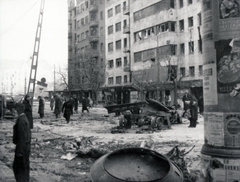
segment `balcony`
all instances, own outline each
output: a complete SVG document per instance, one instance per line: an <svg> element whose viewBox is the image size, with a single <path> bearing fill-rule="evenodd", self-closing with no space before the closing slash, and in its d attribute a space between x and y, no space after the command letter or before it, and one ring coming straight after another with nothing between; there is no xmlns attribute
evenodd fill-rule
<svg viewBox="0 0 240 182"><path fill-rule="evenodd" d="M123 6L123 14L125 15L129 15L130 13L130 7L129 6L125 6L124 8Z"/></svg>
<svg viewBox="0 0 240 182"><path fill-rule="evenodd" d="M94 27L98 26L98 21L96 20L91 20L89 23L90 27Z"/></svg>
<svg viewBox="0 0 240 182"><path fill-rule="evenodd" d="M68 33L68 38L71 39L72 37L72 33Z"/></svg>
<svg viewBox="0 0 240 182"><path fill-rule="evenodd" d="M130 32L130 25L129 24L123 27L123 33L125 34L129 34Z"/></svg>
<svg viewBox="0 0 240 182"><path fill-rule="evenodd" d="M123 67L124 72L129 72L130 70L130 64L124 65L124 69Z"/></svg>
<svg viewBox="0 0 240 182"><path fill-rule="evenodd" d="M91 49L90 52L92 57L94 58L95 57L99 57L99 54L98 50Z"/></svg>
<svg viewBox="0 0 240 182"><path fill-rule="evenodd" d="M89 11L92 12L94 12L98 11L98 6L95 4L91 4L93 5L90 5Z"/></svg>
<svg viewBox="0 0 240 182"><path fill-rule="evenodd" d="M89 37L89 42L96 42L100 39L99 38L97 35L93 35Z"/></svg>
<svg viewBox="0 0 240 182"><path fill-rule="evenodd" d="M128 47L124 47L123 52L126 53L130 53L130 48Z"/></svg>

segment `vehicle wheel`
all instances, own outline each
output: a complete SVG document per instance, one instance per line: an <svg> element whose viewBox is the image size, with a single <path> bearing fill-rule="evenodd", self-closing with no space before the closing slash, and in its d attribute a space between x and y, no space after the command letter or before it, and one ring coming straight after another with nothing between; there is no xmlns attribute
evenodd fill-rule
<svg viewBox="0 0 240 182"><path fill-rule="evenodd" d="M162 117L158 117L156 120L156 125L158 130L162 130L164 123L164 119Z"/></svg>

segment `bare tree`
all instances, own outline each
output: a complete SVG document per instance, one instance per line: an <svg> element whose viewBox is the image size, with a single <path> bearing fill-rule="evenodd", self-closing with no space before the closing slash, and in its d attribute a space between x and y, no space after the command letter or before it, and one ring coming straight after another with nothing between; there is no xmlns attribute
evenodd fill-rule
<svg viewBox="0 0 240 182"><path fill-rule="evenodd" d="M101 86L105 83L106 71L106 66L104 62L99 62L97 58L95 57L96 51L97 50L92 49L88 49L81 53L77 55L77 61L79 61L81 65L79 69L79 73L81 78L81 86L79 85L82 89L91 89L93 94L93 102L94 100L97 104L98 102L98 93L100 89Z"/></svg>
<svg viewBox="0 0 240 182"><path fill-rule="evenodd" d="M68 76L68 66L66 66L66 67L62 69L59 67L59 69L56 73L58 74L60 78L58 79L57 84L60 86L66 86L67 90L68 90L69 96L71 96L71 92L73 88L73 84L71 82L71 77L69 81Z"/></svg>
<svg viewBox="0 0 240 182"><path fill-rule="evenodd" d="M142 68L144 69L137 71L140 73L136 75L134 75L132 76L133 82L133 86L138 90L140 94L139 96L141 100L144 100L145 98L145 93L143 92L147 91L147 87L149 83L148 82L150 76L150 72L149 69L146 69Z"/></svg>

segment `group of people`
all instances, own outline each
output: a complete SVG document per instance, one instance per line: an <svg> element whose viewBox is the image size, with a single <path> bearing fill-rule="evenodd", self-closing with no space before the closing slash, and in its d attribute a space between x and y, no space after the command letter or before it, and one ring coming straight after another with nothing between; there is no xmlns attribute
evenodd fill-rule
<svg viewBox="0 0 240 182"><path fill-rule="evenodd" d="M79 101L77 97L75 95L70 97L71 98L67 97L65 98L65 102L62 102L62 98L58 95L55 95L54 98L51 98L50 103L50 105L52 111L54 106L54 111L56 118L59 118L61 113L63 113L63 117L66 119L67 123L69 123L71 115L73 115L74 111L77 115L78 113L78 107ZM90 97L86 98L84 95L81 101L82 103L82 113L83 115L85 110L86 111L89 113L89 108L92 108L93 106L93 102L91 98Z"/></svg>
<svg viewBox="0 0 240 182"><path fill-rule="evenodd" d="M23 100L23 101L15 104L15 108L18 114L18 117L15 124L13 128L13 143L16 145L13 166L14 175L17 182L30 182L30 177L29 175L30 171L29 160L31 144L31 129L33 129L33 121L31 101L31 97L28 95L26 95ZM54 107L54 111L56 118L60 118L60 114L62 111L65 118L68 124L70 120L70 117L73 113L73 108L75 111L75 113L78 113L78 100L76 96L70 98L68 97L65 98L65 102L63 104L60 95L56 95L50 99L50 107L52 111ZM89 113L89 107L92 108L93 102L92 100L87 98L83 97L82 102L82 114L85 110ZM40 119L44 117L44 108L45 102L42 96L37 97L39 101L38 114L40 115Z"/></svg>

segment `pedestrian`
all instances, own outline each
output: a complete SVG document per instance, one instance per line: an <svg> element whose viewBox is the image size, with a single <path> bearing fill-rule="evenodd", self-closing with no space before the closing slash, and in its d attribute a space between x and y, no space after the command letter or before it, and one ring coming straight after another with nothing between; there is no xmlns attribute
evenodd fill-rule
<svg viewBox="0 0 240 182"><path fill-rule="evenodd" d="M197 122L198 118L198 103L196 98L193 94L189 93L188 92L187 97L190 101L190 106L189 104L190 110L190 115L191 115L189 119L190 120L190 124L189 127L196 127Z"/></svg>
<svg viewBox="0 0 240 182"><path fill-rule="evenodd" d="M73 113L73 106L68 97L67 97L65 102L64 103L62 107L62 111L64 114L63 115L65 118L68 124L70 120L70 117Z"/></svg>
<svg viewBox="0 0 240 182"><path fill-rule="evenodd" d="M53 109L55 100L54 99L52 95L50 102L50 104L51 112Z"/></svg>
<svg viewBox="0 0 240 182"><path fill-rule="evenodd" d="M203 96L200 96L198 100L199 112L202 116L204 109Z"/></svg>
<svg viewBox="0 0 240 182"><path fill-rule="evenodd" d="M54 111L56 118L60 118L60 115L62 107L62 102L60 96L56 95L54 96L55 100L55 106Z"/></svg>
<svg viewBox="0 0 240 182"><path fill-rule="evenodd" d="M24 113L25 113L28 120L29 121L30 129L33 129L33 122L32 111L32 107L30 103L30 101L31 97L27 94L24 98L24 99L22 103L23 104L25 108Z"/></svg>
<svg viewBox="0 0 240 182"><path fill-rule="evenodd" d="M185 117L185 115L190 107L189 108L190 101L188 97L188 92L185 92L183 98L182 99L183 103L183 107L184 111L182 115L182 117Z"/></svg>
<svg viewBox="0 0 240 182"><path fill-rule="evenodd" d="M16 145L13 166L14 175L17 182L29 182L30 180L29 174L30 172L29 158L30 154L31 140L31 132L29 122L24 112L25 108L24 104L18 103L15 105L18 116L18 117L15 124L13 128L13 143Z"/></svg>
<svg viewBox="0 0 240 182"><path fill-rule="evenodd" d="M72 113L73 115L73 111L74 107L72 106L75 106L75 101L72 95L70 98L70 100L72 107Z"/></svg>
<svg viewBox="0 0 240 182"><path fill-rule="evenodd" d="M89 96L88 99L88 104L89 108L92 108L93 106L93 101Z"/></svg>
<svg viewBox="0 0 240 182"><path fill-rule="evenodd" d="M165 98L165 103L168 108L171 104L171 96L170 95L166 95Z"/></svg>
<svg viewBox="0 0 240 182"><path fill-rule="evenodd" d="M45 104L44 99L40 96L38 97L39 101L39 105L38 112L40 116L40 118L43 118L44 116L44 108Z"/></svg>
<svg viewBox="0 0 240 182"><path fill-rule="evenodd" d="M78 112L78 101L79 103L77 96L75 94L74 99L74 108L76 115Z"/></svg>
<svg viewBox="0 0 240 182"><path fill-rule="evenodd" d="M83 96L82 101L82 114L83 114L85 110L89 113L89 111L87 107L87 98L86 100L85 96Z"/></svg>

